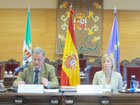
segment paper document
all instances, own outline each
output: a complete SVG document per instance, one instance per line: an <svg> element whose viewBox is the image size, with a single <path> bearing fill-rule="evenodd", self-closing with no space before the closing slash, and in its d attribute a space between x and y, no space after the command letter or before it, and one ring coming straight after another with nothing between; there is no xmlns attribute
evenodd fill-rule
<svg viewBox="0 0 140 105"><path fill-rule="evenodd" d="M101 85L78 85L77 88L77 93L103 93L102 88L103 90L103 86Z"/></svg>
<svg viewBox="0 0 140 105"><path fill-rule="evenodd" d="M18 89L17 93L44 93L44 86L42 85L28 84L20 84L18 85Z"/></svg>
<svg viewBox="0 0 140 105"><path fill-rule="evenodd" d="M44 89L44 92L48 93L46 92L51 92L58 93L59 91L59 89Z"/></svg>
<svg viewBox="0 0 140 105"><path fill-rule="evenodd" d="M75 86L61 86L60 91L63 92L76 92L77 91L77 87Z"/></svg>

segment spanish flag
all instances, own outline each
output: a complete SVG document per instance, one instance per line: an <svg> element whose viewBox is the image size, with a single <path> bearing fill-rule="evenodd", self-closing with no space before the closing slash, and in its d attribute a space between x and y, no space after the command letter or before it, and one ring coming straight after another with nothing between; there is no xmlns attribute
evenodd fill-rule
<svg viewBox="0 0 140 105"><path fill-rule="evenodd" d="M80 84L80 76L79 61L78 55L76 47L75 34L74 35L73 25L72 16L74 12L71 8L70 11L69 25L68 27L67 34L65 44L63 56L63 60L61 74L61 86L78 86L76 85Z"/></svg>

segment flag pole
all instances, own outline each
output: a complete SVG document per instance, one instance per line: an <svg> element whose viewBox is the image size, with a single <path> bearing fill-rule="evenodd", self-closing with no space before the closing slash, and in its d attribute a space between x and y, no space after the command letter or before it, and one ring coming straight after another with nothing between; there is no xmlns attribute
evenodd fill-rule
<svg viewBox="0 0 140 105"><path fill-rule="evenodd" d="M78 55L76 47L75 35L73 27L73 23L72 18L74 11L72 8L72 6L71 4L69 8L70 10L70 14L67 32L66 37L64 50L63 57L63 61L61 71L61 86L76 86L80 84L80 76L79 61Z"/></svg>
<svg viewBox="0 0 140 105"><path fill-rule="evenodd" d="M30 3L29 1L28 7L28 11L30 11Z"/></svg>
<svg viewBox="0 0 140 105"><path fill-rule="evenodd" d="M119 73L120 71L120 50L119 35L118 29L117 14L117 10L115 6L114 9L114 19L112 27L112 29L109 41L107 50L107 54L112 54L114 57L116 62L117 70Z"/></svg>
<svg viewBox="0 0 140 105"><path fill-rule="evenodd" d="M26 27L24 39L23 50L23 65L27 63L32 61L32 46L31 33L30 19L30 2L28 5L27 19Z"/></svg>
<svg viewBox="0 0 140 105"><path fill-rule="evenodd" d="M114 15L117 15L117 9L115 5L114 10Z"/></svg>

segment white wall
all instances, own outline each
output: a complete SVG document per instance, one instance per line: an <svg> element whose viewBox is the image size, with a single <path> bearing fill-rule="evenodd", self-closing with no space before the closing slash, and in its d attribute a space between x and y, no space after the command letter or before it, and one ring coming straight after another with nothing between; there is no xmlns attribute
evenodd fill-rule
<svg viewBox="0 0 140 105"><path fill-rule="evenodd" d="M29 3L30 3L30 7L33 8L56 8L57 6L57 0L0 0L0 8L28 8ZM104 9L113 9L115 6L117 9L124 10L140 10L140 0L104 0Z"/></svg>

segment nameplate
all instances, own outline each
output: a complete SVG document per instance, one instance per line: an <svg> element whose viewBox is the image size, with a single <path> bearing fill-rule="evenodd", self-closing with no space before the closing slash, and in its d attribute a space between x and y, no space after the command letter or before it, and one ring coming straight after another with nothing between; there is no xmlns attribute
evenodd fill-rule
<svg viewBox="0 0 140 105"><path fill-rule="evenodd" d="M59 93L59 89L44 89L44 93Z"/></svg>
<svg viewBox="0 0 140 105"><path fill-rule="evenodd" d="M19 84L18 87L17 93L44 93L44 86L42 85L28 84Z"/></svg>
<svg viewBox="0 0 140 105"><path fill-rule="evenodd" d="M95 93L99 94L103 93L102 88L103 90L103 86L101 85L78 85L77 88L77 93Z"/></svg>

